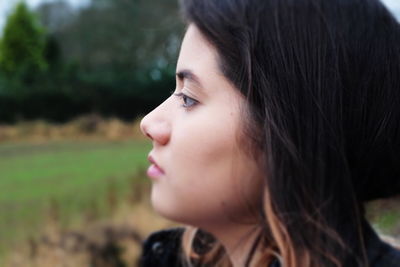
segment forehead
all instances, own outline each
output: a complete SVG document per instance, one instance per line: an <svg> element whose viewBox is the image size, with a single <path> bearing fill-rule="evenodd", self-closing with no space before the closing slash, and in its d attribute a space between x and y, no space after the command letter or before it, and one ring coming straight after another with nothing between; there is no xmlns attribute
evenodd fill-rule
<svg viewBox="0 0 400 267"><path fill-rule="evenodd" d="M192 24L188 26L185 36L183 40L177 65L177 73L181 70L188 69L192 71L196 75L200 77L208 77L214 75L221 76L218 66L217 57L217 53L214 47L206 40L197 27Z"/></svg>

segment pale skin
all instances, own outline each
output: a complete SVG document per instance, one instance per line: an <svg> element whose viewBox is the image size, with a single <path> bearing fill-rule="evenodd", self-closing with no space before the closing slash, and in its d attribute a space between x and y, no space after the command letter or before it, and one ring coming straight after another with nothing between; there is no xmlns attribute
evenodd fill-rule
<svg viewBox="0 0 400 267"><path fill-rule="evenodd" d="M217 53L194 25L190 25L184 37L177 65L177 80L175 92L154 110L144 117L141 123L141 131L152 140L153 148L150 153L160 168L164 169L164 175L153 181L151 199L154 210L164 217L174 221L201 228L213 234L224 246L234 266L243 266L245 258L255 237L255 222L254 213L249 212L248 205L255 207L261 198L262 186L262 173L254 158L243 152L238 136L240 137L245 99L240 93L222 74L218 66ZM184 94L184 97L175 94Z"/></svg>

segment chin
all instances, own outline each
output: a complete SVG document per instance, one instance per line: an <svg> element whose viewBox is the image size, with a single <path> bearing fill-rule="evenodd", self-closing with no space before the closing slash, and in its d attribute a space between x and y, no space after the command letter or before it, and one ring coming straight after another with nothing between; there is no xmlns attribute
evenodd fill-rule
<svg viewBox="0 0 400 267"><path fill-rule="evenodd" d="M155 190L153 185L153 188L151 194L151 204L154 211L159 215L164 218L169 220L178 222L177 220L179 217L177 213L178 211L174 204L169 201L166 200L168 199L162 195L159 191Z"/></svg>

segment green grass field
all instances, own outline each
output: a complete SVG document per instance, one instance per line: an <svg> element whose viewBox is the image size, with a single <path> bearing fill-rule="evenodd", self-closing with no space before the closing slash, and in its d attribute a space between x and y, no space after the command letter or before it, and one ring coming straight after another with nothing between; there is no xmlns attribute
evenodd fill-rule
<svg viewBox="0 0 400 267"><path fill-rule="evenodd" d="M150 183L143 173L148 164L146 157L151 148L150 142L141 141L64 141L62 142L47 142L42 144L16 143L0 144L0 186L1 190L0 199L0 262L5 254L20 244L30 239L37 239L43 230L55 221L58 227L67 229L84 224L90 220L97 220L111 216L115 206L140 192L142 183ZM385 233L398 237L400 233L400 212L399 208L400 198L388 201L378 201L371 204L369 210L370 216L374 224Z"/></svg>
<svg viewBox="0 0 400 267"><path fill-rule="evenodd" d="M1 175L0 184L1 191L0 198L0 254L19 242L35 237L49 220L56 220L61 225L69 226L77 222L81 223L85 216L105 216L116 199L125 197L136 183L147 182L145 177L136 174L144 169L147 164L147 154L151 148L149 142L139 141L122 141L118 142L102 141L66 141L40 144L21 143L17 144L0 144L0 171Z"/></svg>

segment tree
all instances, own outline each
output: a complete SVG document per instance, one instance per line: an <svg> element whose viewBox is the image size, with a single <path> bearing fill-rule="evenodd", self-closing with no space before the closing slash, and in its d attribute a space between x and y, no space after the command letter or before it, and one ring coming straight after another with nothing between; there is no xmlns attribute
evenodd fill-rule
<svg viewBox="0 0 400 267"><path fill-rule="evenodd" d="M179 18L179 11L176 0L154 0L150 1L138 0L92 0L90 5L80 11L73 20L58 29L56 33L64 55L68 55L68 59L77 62L87 73L101 73L94 79L102 79L109 76L103 72L114 71L119 78L124 71L130 76L138 70L151 69L163 62L170 62L174 64L177 56L178 44L183 31L183 26ZM57 23L55 16L52 22L48 15L45 24L48 28Z"/></svg>
<svg viewBox="0 0 400 267"><path fill-rule="evenodd" d="M12 77L22 74L28 74L31 76L39 72L45 71L47 67L47 63L45 58L46 36L44 29L40 25L34 13L29 10L25 3L20 2L16 7L13 13L8 18L4 30L4 34L2 39L0 42L0 70L4 72L7 76Z"/></svg>

